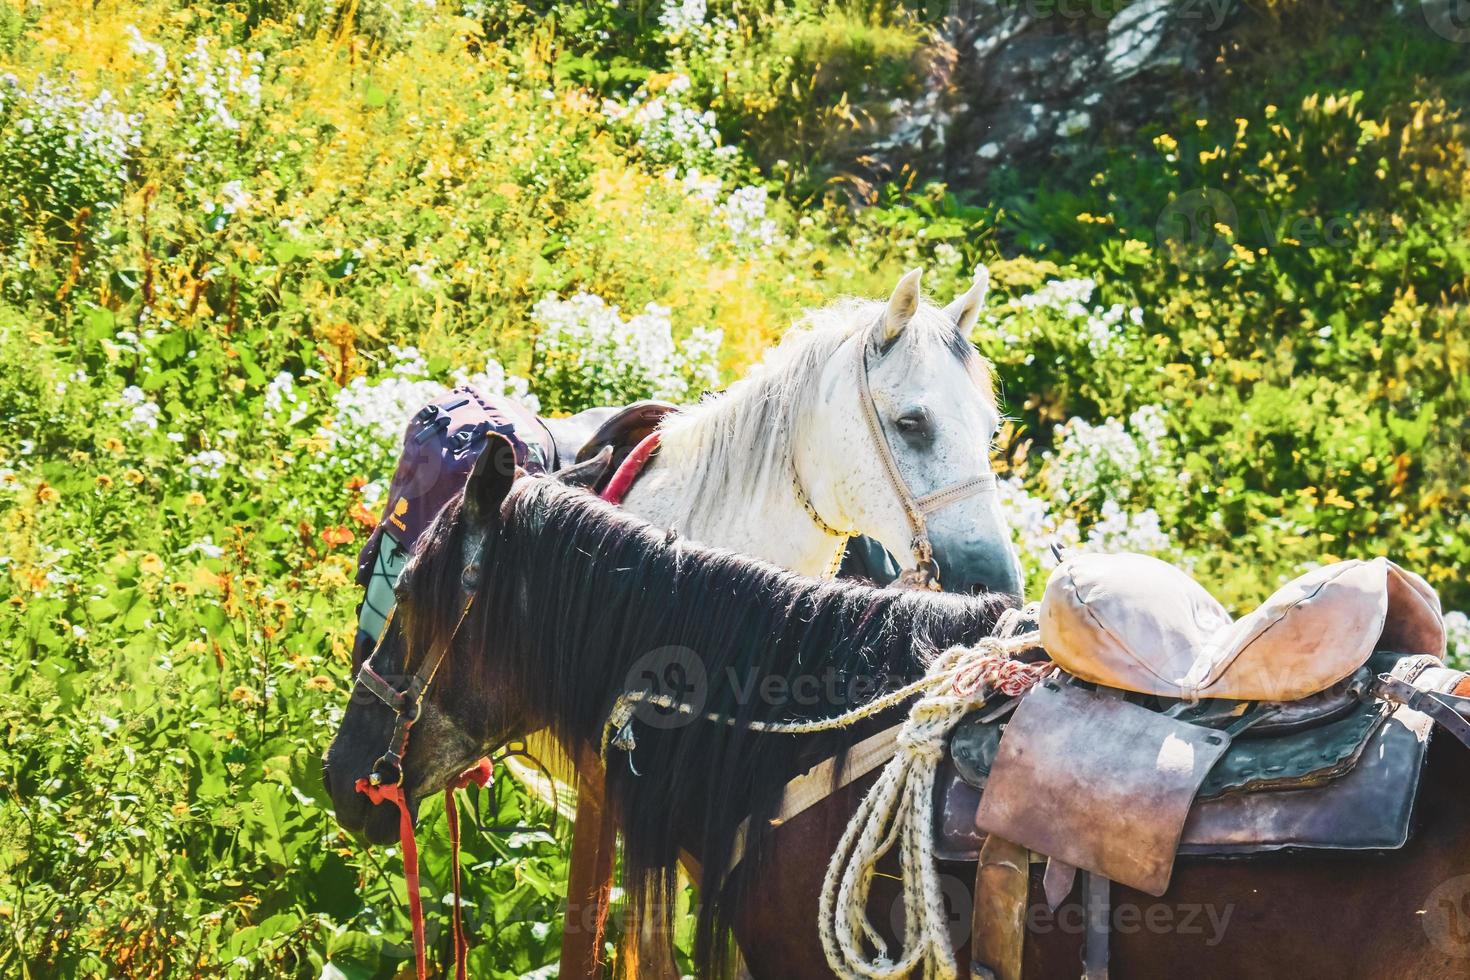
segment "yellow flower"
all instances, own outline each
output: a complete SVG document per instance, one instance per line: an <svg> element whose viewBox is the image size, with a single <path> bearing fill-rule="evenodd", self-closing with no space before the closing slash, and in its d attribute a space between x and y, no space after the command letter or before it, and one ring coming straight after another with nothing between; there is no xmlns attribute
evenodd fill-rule
<svg viewBox="0 0 1470 980"><path fill-rule="evenodd" d="M43 482L38 487L36 491L36 499L43 503L54 503L60 499L59 492L49 485Z"/></svg>
<svg viewBox="0 0 1470 980"><path fill-rule="evenodd" d="M335 689L335 683L331 678L324 675L315 675L306 682L306 687L319 691L330 691Z"/></svg>
<svg viewBox="0 0 1470 980"><path fill-rule="evenodd" d="M111 477L105 474L101 474L96 477L96 485L101 488L106 488L112 486L114 482Z"/></svg>
<svg viewBox="0 0 1470 980"><path fill-rule="evenodd" d="M173 814L177 816L183 816L189 814L189 806L186 804L181 802L173 805L172 810Z"/></svg>
<svg viewBox="0 0 1470 980"><path fill-rule="evenodd" d="M1266 118L1273 118L1276 114L1278 110L1277 106L1273 104L1267 104L1264 108L1264 113Z"/></svg>
<svg viewBox="0 0 1470 980"><path fill-rule="evenodd" d="M206 499L202 493L196 490L188 493L185 498L185 503L188 507L196 509L205 505Z"/></svg>
<svg viewBox="0 0 1470 980"><path fill-rule="evenodd" d="M1154 139L1154 145L1160 150L1165 153L1173 153L1177 148L1177 141L1171 136L1167 134L1162 134Z"/></svg>
<svg viewBox="0 0 1470 980"><path fill-rule="evenodd" d="M136 485L141 484L144 480L144 476L141 472L134 468L130 468L124 472L123 477L124 481L132 485Z"/></svg>
<svg viewBox="0 0 1470 980"><path fill-rule="evenodd" d="M147 575L158 575L162 573L165 567L161 558L157 555L153 553L147 553L139 560L138 567L140 572Z"/></svg>
<svg viewBox="0 0 1470 980"><path fill-rule="evenodd" d="M105 449L115 454L121 454L125 449L124 443L115 437L109 437L104 440L103 444Z"/></svg>
<svg viewBox="0 0 1470 980"><path fill-rule="evenodd" d="M250 704L255 703L257 699L254 691L248 687L242 686L236 686L230 693L229 697L232 702L244 704Z"/></svg>

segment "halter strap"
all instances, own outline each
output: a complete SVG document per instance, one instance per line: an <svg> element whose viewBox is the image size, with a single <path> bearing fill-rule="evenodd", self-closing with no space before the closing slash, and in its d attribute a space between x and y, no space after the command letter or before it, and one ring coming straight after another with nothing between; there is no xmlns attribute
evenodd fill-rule
<svg viewBox="0 0 1470 980"><path fill-rule="evenodd" d="M900 582L938 591L940 573L928 536L926 515L985 491L995 489L996 483L994 474L986 474L946 487L916 498L903 478L880 420L869 382L866 355L867 333L858 334L855 342L856 368L860 402L866 423L890 486L903 508L912 533L911 545L915 555L915 569L900 576Z"/></svg>

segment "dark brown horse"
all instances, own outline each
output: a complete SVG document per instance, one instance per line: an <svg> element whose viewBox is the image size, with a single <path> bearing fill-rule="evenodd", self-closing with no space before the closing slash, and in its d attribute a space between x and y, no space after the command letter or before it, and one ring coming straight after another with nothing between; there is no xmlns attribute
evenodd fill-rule
<svg viewBox="0 0 1470 980"><path fill-rule="evenodd" d="M631 726L635 747L609 757L609 789L624 841L626 877L631 903L668 901L681 853L705 867L694 954L698 976L716 975L726 968L732 931L755 977L829 977L816 929L818 896L828 858L872 777L857 781L774 831L754 836L735 874L720 882L707 870L728 867L737 826L749 815L761 826L790 778L898 718L889 716L849 731L802 737L752 732L748 721L825 718L918 675L937 651L987 635L1005 601L887 590L807 579L728 553L690 546L581 493L538 478L512 487L511 467L487 450L460 500L448 506L400 583L400 613L374 658L379 674L405 676L434 644L455 637L408 746L403 780L412 801L434 793L471 761L514 736L550 725L572 755L598 746L615 699L627 690L655 690L697 708L693 716L646 707ZM1180 860L1169 893L1156 900L1119 887L1113 903L1113 968L1119 977L1445 977L1470 975L1470 757L1446 738L1432 751L1417 834L1404 850L1382 855L1279 857L1234 863ZM378 844L397 839L397 815L352 790L387 746L395 714L358 687L323 766L340 824ZM1025 958L1029 977L1076 977L1084 919L1071 902L1053 912L1031 908ZM950 866L957 946L965 945L971 866ZM897 894L875 894L875 920L889 902L898 917ZM475 603L456 634L467 586L475 589Z"/></svg>

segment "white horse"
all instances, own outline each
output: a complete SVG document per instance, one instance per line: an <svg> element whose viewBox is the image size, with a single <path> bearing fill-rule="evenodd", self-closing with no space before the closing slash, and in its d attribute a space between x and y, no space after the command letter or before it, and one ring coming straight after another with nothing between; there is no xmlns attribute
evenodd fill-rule
<svg viewBox="0 0 1470 980"><path fill-rule="evenodd" d="M831 570L848 534L874 537L908 570L923 573L931 546L935 577L950 591L988 590L1022 596L1020 565L995 493L989 454L1000 420L990 367L967 340L985 301L989 281L982 266L972 287L943 310L922 300L917 268L901 278L887 303L846 300L809 314L804 328L791 332L756 368L721 395L664 419L658 453L622 502L629 511L702 543L757 556L806 575Z"/></svg>

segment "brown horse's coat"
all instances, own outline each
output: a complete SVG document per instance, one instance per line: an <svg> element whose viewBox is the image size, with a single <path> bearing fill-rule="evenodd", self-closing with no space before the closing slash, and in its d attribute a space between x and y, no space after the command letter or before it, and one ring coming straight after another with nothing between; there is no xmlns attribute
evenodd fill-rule
<svg viewBox="0 0 1470 980"><path fill-rule="evenodd" d="M1396 852L1276 855L1246 860L1180 859L1167 894L1159 899L1115 885L1111 971L1119 980L1240 980L1244 978L1363 980L1470 978L1470 751L1442 733L1432 747L1419 804L1419 825L1407 846ZM873 779L868 777L797 818L773 835L768 861L755 871L750 900L737 916L736 933L753 977L801 980L831 977L817 937L816 909L826 863L849 816ZM1075 980L1081 973L1081 909L1076 894L1053 915L1040 903L1040 864L1034 865L1024 975L1033 980ZM885 923L899 890L878 887L869 913L875 923ZM947 864L941 869L970 895L974 876L973 864ZM957 953L962 972L968 967L968 945Z"/></svg>

